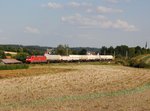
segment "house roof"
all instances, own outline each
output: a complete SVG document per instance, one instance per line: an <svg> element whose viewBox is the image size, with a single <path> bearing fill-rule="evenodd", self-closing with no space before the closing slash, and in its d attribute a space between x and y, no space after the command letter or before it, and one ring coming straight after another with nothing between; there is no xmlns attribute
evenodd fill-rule
<svg viewBox="0 0 150 111"><path fill-rule="evenodd" d="M1 61L5 64L18 64L22 63L22 62L15 59L2 59Z"/></svg>
<svg viewBox="0 0 150 111"><path fill-rule="evenodd" d="M4 51L5 54L17 55L17 52L16 52Z"/></svg>

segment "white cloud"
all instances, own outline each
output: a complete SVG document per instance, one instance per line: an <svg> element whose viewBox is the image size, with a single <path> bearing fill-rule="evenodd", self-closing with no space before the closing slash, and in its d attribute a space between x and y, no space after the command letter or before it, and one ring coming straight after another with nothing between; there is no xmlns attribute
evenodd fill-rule
<svg viewBox="0 0 150 111"><path fill-rule="evenodd" d="M91 7L92 5L92 4L84 2L81 3L77 2L69 2L68 5L70 7L77 8L81 7L79 8L87 7Z"/></svg>
<svg viewBox="0 0 150 111"><path fill-rule="evenodd" d="M29 33L37 34L40 33L39 29L32 27L29 26L25 27L25 28L24 32Z"/></svg>
<svg viewBox="0 0 150 111"><path fill-rule="evenodd" d="M105 0L105 1L113 3L118 3L120 1L118 0Z"/></svg>
<svg viewBox="0 0 150 111"><path fill-rule="evenodd" d="M115 9L102 6L100 6L95 10L99 13L122 13L124 11L120 9Z"/></svg>
<svg viewBox="0 0 150 111"><path fill-rule="evenodd" d="M83 2L82 1L81 6L88 7L92 7L93 5L91 3Z"/></svg>
<svg viewBox="0 0 150 111"><path fill-rule="evenodd" d="M73 1L71 2L65 3L63 4L54 2L50 2L46 4L41 4L41 7L47 7L51 9L57 9L70 7L71 8L81 8L85 7L83 8L90 7L93 5L91 3L83 2L77 2Z"/></svg>
<svg viewBox="0 0 150 111"><path fill-rule="evenodd" d="M114 26L114 28L123 29L126 31L137 31L138 29L133 25L129 25L129 23L125 21L121 20L118 19L114 24L113 28Z"/></svg>
<svg viewBox="0 0 150 111"><path fill-rule="evenodd" d="M81 6L81 4L77 2L70 2L69 4L68 2L68 6L72 7L76 7L74 8Z"/></svg>
<svg viewBox="0 0 150 111"><path fill-rule="evenodd" d="M118 3L122 1L127 2L131 1L129 0L103 0L111 3Z"/></svg>
<svg viewBox="0 0 150 111"><path fill-rule="evenodd" d="M76 14L72 16L66 16L61 18L62 22L63 22L71 24L76 25L82 28L98 28L109 29L111 28L116 29L120 29L126 31L137 31L137 29L134 25L130 25L128 22L122 20L118 20L114 21L110 20L104 16L100 15L97 16L93 16L85 17L79 14Z"/></svg>
<svg viewBox="0 0 150 111"><path fill-rule="evenodd" d="M63 5L58 3L53 2L49 2L47 5L48 8L53 9L58 9L63 7Z"/></svg>
<svg viewBox="0 0 150 111"><path fill-rule="evenodd" d="M87 8L89 9L86 9L87 14L88 13L92 13L94 10L91 8Z"/></svg>
<svg viewBox="0 0 150 111"><path fill-rule="evenodd" d="M99 6L96 8L97 7L92 4L87 2L79 2L71 1L73 2L64 3L64 4L52 2L50 2L47 4L42 4L41 7L47 7L51 9L57 9L70 7L68 8L76 8L81 10L81 9L88 13L96 12L97 13L121 13L124 11L120 9L115 9L103 6ZM119 0L115 0L117 1Z"/></svg>

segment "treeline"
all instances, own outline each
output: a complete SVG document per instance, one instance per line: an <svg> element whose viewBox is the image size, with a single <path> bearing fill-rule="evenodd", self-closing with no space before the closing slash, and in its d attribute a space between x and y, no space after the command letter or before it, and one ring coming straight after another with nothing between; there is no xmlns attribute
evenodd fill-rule
<svg viewBox="0 0 150 111"><path fill-rule="evenodd" d="M88 53L88 52L93 54L108 55L112 55L116 57L117 58L130 58L140 55L146 54L150 54L150 49L138 46L134 47L129 47L125 45L117 46L115 48L111 46L112 47L107 47L103 46L100 48L94 48L86 47L82 48L84 47L74 48L69 48L69 46L65 45L58 45L57 48L53 49L51 53L54 54L67 55L72 54L76 54L83 55Z"/></svg>
<svg viewBox="0 0 150 111"><path fill-rule="evenodd" d="M116 56L116 58L122 58L123 57L130 58L141 55L146 54L150 54L150 49L138 46L134 47L129 47L125 45L120 45L122 46L116 46L115 48L111 47L108 48L104 46L100 49L100 54L105 55L106 54L110 54Z"/></svg>
<svg viewBox="0 0 150 111"><path fill-rule="evenodd" d="M76 54L83 55L84 55L88 53L88 52L92 54L108 55L112 55L116 57L117 58L131 58L140 55L146 54L150 54L150 49L149 49L142 47L138 46L134 47L129 47L125 45L118 46L114 47L107 47L103 46L100 48L81 47L72 47L72 48L67 45L59 45L56 47L48 47L32 46L14 45L0 45L0 59L5 58L7 57L5 56L12 56L9 54L4 54L4 50L5 51L17 52L17 55L14 57L12 58L15 58L19 60L24 61L26 57L26 56L33 55L42 55L47 51L52 54L67 55L73 54L78 55Z"/></svg>

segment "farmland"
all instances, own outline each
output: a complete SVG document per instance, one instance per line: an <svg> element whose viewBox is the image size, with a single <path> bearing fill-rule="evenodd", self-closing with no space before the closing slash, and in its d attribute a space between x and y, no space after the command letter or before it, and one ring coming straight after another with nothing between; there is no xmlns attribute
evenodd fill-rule
<svg viewBox="0 0 150 111"><path fill-rule="evenodd" d="M29 69L22 69L10 71L11 70L4 71L0 71L0 78L1 76L0 83L1 84L0 91L0 110L5 111L149 111L150 109L150 95L149 97L150 91L150 70L148 69L130 68L130 67L107 65L91 64L85 65L87 64L55 64L51 65L31 65Z"/></svg>

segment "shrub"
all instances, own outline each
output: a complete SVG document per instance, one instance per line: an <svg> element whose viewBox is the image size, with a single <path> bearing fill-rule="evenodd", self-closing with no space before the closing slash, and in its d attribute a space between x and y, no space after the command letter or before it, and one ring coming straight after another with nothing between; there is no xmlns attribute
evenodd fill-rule
<svg viewBox="0 0 150 111"><path fill-rule="evenodd" d="M128 60L122 59L116 59L115 62L115 64L124 65L124 66L128 66L129 64Z"/></svg>
<svg viewBox="0 0 150 111"><path fill-rule="evenodd" d="M150 56L140 56L133 58L129 61L131 62L129 62L131 67L142 68L150 68L150 64L148 63L147 62L147 61L150 57Z"/></svg>
<svg viewBox="0 0 150 111"><path fill-rule="evenodd" d="M29 55L26 53L19 53L16 55L16 59L22 61L24 64L26 60L26 57Z"/></svg>

